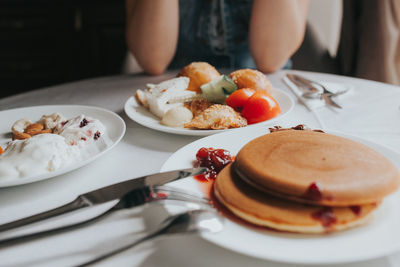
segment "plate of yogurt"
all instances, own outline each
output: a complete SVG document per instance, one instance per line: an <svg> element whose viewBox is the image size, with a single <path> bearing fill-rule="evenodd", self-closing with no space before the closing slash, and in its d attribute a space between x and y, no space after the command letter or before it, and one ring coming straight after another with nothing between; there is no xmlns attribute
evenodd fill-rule
<svg viewBox="0 0 400 267"><path fill-rule="evenodd" d="M39 181L55 177L87 165L116 146L125 134L126 126L122 118L113 112L97 107L70 105L50 105L29 107L0 111L0 145L3 151L0 155L0 187L15 186Z"/></svg>

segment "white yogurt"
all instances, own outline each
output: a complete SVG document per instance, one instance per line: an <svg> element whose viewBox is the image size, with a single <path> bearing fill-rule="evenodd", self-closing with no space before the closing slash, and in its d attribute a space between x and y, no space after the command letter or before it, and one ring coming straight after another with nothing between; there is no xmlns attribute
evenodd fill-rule
<svg viewBox="0 0 400 267"><path fill-rule="evenodd" d="M40 134L24 140L17 140L10 142L3 152L0 156L0 179L11 179L38 175L57 170L79 161L81 158L78 147L71 146L66 143L64 137L54 134Z"/></svg>
<svg viewBox="0 0 400 267"><path fill-rule="evenodd" d="M54 118L51 122L58 121L53 134L43 134L35 135L28 139L11 141L0 156L0 179L15 179L34 176L52 172L87 159L106 149L112 142L108 137L106 131L106 127L98 120L82 115L59 122L63 117L58 114L53 114L45 117Z"/></svg>

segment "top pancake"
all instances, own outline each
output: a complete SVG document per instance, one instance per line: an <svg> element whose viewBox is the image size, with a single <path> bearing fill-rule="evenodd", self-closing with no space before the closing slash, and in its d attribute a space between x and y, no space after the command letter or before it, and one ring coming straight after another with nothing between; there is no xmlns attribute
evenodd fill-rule
<svg viewBox="0 0 400 267"><path fill-rule="evenodd" d="M284 130L268 134L255 139L244 146L237 155L234 166L236 171L241 178L253 186L278 196L302 202L320 205L335 206L361 205L380 201L383 197L395 191L399 187L400 174L394 165L382 155L374 150L360 143L344 138L324 133L311 131Z"/></svg>

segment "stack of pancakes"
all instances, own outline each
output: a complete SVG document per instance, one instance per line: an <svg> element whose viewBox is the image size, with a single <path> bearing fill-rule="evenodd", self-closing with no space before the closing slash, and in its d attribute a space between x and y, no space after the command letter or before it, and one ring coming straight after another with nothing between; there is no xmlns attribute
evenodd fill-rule
<svg viewBox="0 0 400 267"><path fill-rule="evenodd" d="M303 233L320 233L346 229L366 222L385 196L397 190L400 179L400 175L396 167L382 155L374 150L362 144L348 139L325 133L308 130L302 131L290 129L271 133L257 138L248 143L239 151L234 162L224 168L218 175L214 185L214 193L218 200L237 216L246 221L256 225L265 226L278 230Z"/></svg>

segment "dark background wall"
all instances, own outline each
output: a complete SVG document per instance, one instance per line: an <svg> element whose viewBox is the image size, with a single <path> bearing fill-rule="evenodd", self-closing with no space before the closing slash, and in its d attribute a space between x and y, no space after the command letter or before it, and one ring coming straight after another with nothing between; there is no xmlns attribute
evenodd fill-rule
<svg viewBox="0 0 400 267"><path fill-rule="evenodd" d="M92 77L121 73L121 67L125 58L126 50L124 30L125 26L125 0L88 0L84 1L64 0L0 0L0 97L6 96L46 86Z"/></svg>
<svg viewBox="0 0 400 267"><path fill-rule="evenodd" d="M121 73L127 50L125 42L125 0L0 0L0 98L11 95L39 88L82 79ZM308 25L304 43L292 58L293 68L297 69L323 72L338 73L337 61L329 56L327 49L321 44L312 28Z"/></svg>

